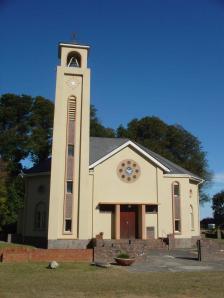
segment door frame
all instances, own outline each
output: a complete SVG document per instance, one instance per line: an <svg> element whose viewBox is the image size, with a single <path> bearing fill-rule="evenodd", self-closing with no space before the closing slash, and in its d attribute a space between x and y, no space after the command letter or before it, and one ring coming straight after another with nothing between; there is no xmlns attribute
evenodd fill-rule
<svg viewBox="0 0 224 298"><path fill-rule="evenodd" d="M139 210L138 205L125 204L120 206L120 239L138 239L139 237ZM134 226L134 231L131 231L129 229L128 233L127 231L128 237L126 237L122 236L122 231L124 228L124 220L126 220L127 219L128 224L128 228L133 228ZM133 222L133 215L134 217L134 223L131 223L132 220ZM126 217L126 219L123 218L122 216ZM133 232L134 236L133 238L132 232Z"/></svg>

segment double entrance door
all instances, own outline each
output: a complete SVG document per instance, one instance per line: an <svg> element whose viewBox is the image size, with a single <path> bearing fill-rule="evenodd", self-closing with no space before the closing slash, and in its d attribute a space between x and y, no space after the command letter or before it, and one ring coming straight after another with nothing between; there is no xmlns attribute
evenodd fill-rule
<svg viewBox="0 0 224 298"><path fill-rule="evenodd" d="M134 205L121 205L120 208L120 238L123 239L133 239L138 238L138 206Z"/></svg>

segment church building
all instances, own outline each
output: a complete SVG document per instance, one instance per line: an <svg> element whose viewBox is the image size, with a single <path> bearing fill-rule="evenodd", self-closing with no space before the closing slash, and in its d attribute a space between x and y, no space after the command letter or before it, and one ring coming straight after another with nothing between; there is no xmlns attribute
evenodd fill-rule
<svg viewBox="0 0 224 298"><path fill-rule="evenodd" d="M86 248L92 239L98 238L118 240L123 239L138 239L142 240L163 239L171 235L185 245L190 245L191 241L200 236L199 215L199 184L203 182L201 178L137 143L127 139L90 137L90 70L88 66L88 60L89 46L72 43L59 43L58 53L60 64L57 68L52 154L51 158L24 172L25 188L25 203L21 218L18 225L18 231L26 242L43 244L49 248Z"/></svg>

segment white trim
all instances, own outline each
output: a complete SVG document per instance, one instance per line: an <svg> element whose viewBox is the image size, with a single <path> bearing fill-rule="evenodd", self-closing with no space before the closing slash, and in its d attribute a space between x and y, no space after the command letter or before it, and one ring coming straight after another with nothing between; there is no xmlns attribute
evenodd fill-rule
<svg viewBox="0 0 224 298"><path fill-rule="evenodd" d="M120 151L128 146L130 146L134 148L139 152L150 160L162 169L167 172L170 172L169 168L166 167L153 157L147 153L142 149L130 140L125 143L112 151L108 154L104 156L100 159L98 160L94 163L89 166L89 169L91 169L93 168L104 161Z"/></svg>
<svg viewBox="0 0 224 298"><path fill-rule="evenodd" d="M164 177L175 177L176 178L177 177L184 178L188 178L191 176L188 174L164 174Z"/></svg>
<svg viewBox="0 0 224 298"><path fill-rule="evenodd" d="M198 177L192 175L186 174L164 174L163 176L167 178L187 178L198 181L198 182L203 183L204 181L204 180Z"/></svg>
<svg viewBox="0 0 224 298"><path fill-rule="evenodd" d="M99 202L96 204L101 205L145 205L149 206L154 205L158 206L162 204L160 203L156 203L150 202L152 203L146 202L125 202L121 201L123 202Z"/></svg>
<svg viewBox="0 0 224 298"><path fill-rule="evenodd" d="M87 45L72 44L68 43L59 43L60 48L61 46L75 48L81 48L88 49L91 47Z"/></svg>

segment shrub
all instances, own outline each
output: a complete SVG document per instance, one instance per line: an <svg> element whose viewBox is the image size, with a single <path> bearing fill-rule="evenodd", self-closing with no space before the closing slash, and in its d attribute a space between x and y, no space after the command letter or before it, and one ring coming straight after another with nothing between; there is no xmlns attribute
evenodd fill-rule
<svg viewBox="0 0 224 298"><path fill-rule="evenodd" d="M117 258L127 259L131 258L130 257L127 253L124 252L120 253L118 256L117 254Z"/></svg>

